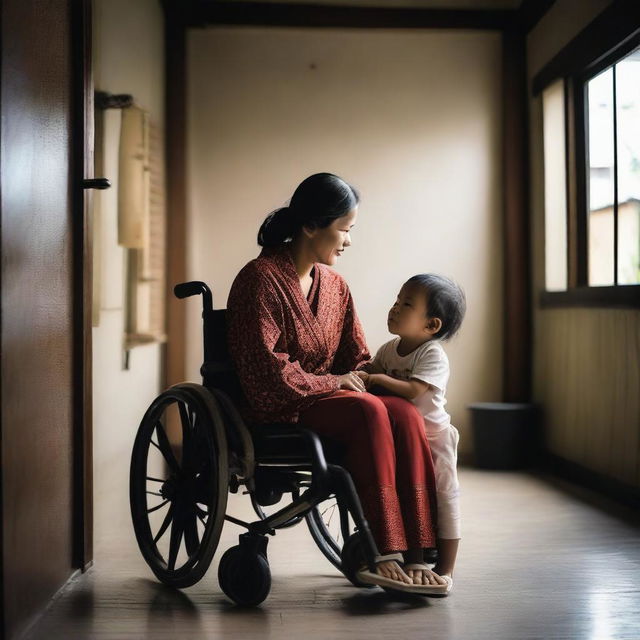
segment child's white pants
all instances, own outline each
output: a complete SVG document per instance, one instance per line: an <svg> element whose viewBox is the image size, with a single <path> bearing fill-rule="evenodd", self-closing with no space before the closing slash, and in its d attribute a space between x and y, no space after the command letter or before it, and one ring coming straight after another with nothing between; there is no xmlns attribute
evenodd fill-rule
<svg viewBox="0 0 640 640"><path fill-rule="evenodd" d="M459 485L457 471L457 450L459 438L459 431L450 424L435 431L432 427L426 427L426 435L429 443L434 464L438 510L437 537L444 539L460 539L461 533L459 503Z"/></svg>

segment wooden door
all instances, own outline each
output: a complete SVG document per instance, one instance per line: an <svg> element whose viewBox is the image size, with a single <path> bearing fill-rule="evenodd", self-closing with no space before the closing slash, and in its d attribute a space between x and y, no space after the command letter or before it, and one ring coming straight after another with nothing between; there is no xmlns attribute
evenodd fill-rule
<svg viewBox="0 0 640 640"><path fill-rule="evenodd" d="M91 252L84 179L91 176L92 116L89 48L90 0L4 0L1 5L2 35L0 197L1 206L2 308L1 339L1 528L0 595L2 603L0 637L19 637L75 570L91 562L91 429L90 412L91 332L88 325Z"/></svg>
<svg viewBox="0 0 640 640"><path fill-rule="evenodd" d="M72 214L72 137L70 0L10 0L2 2L2 176L1 181L2 215L2 482L4 622L7 637L17 637L72 572L73 365Z"/></svg>

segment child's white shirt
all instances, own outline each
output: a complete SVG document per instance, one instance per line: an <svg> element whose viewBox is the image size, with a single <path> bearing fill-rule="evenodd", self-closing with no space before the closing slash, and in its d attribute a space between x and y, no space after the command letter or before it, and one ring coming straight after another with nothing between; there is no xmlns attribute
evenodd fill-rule
<svg viewBox="0 0 640 640"><path fill-rule="evenodd" d="M438 537L448 539L459 539L461 535L459 504L459 485L457 473L457 449L459 438L458 430L450 423L450 415L445 411L446 399L445 395L449 377L449 363L446 353L438 341L431 340L421 345L406 356L401 356L396 352L401 338L397 337L381 346L372 361L376 371L383 370L387 375L403 380L418 379L430 385L429 389L411 401L424 417L425 430L433 458L438 502Z"/></svg>
<svg viewBox="0 0 640 640"><path fill-rule="evenodd" d="M417 379L430 385L429 389L412 401L423 416L427 432L439 431L446 428L450 423L450 415L445 411L446 399L445 395L449 377L449 363L448 358L441 344L435 340L428 340L406 356L399 356L397 349L401 339L396 337L380 347L373 360L373 365L392 377L403 380Z"/></svg>

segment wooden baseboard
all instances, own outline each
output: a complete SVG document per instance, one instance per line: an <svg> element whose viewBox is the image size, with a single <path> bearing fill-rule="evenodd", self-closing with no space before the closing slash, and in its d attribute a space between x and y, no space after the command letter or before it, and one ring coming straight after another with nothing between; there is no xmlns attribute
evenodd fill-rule
<svg viewBox="0 0 640 640"><path fill-rule="evenodd" d="M604 475L551 453L547 451L540 461L540 470L563 479L582 488L586 488L605 496L621 504L636 510L640 510L640 487L635 487Z"/></svg>
<svg viewBox="0 0 640 640"><path fill-rule="evenodd" d="M473 467L475 462L473 453L468 453L458 452L458 465L464 467Z"/></svg>
<svg viewBox="0 0 640 640"><path fill-rule="evenodd" d="M588 468L546 451L541 453L529 466L520 469L524 473L542 474L560 479L572 485L577 489L585 489L596 493L626 507L630 507L640 513L640 487L632 486L594 471ZM460 454L458 458L459 466L463 467L476 468L474 457L472 453Z"/></svg>

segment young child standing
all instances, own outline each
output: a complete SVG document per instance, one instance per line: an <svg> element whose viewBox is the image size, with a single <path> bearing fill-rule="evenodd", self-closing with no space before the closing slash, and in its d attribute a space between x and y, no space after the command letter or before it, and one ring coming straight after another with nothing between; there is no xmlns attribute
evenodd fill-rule
<svg viewBox="0 0 640 640"><path fill-rule="evenodd" d="M438 511L437 538L438 560L433 572L446 578L450 586L460 538L459 487L456 467L457 461L458 430L450 424L450 416L445 410L445 396L449 375L449 363L441 342L452 337L460 328L466 309L465 295L461 288L448 278L433 274L419 274L409 279L402 287L388 315L388 329L396 338L384 344L360 375L368 388L380 387L385 391L409 399L424 417L425 428L434 463ZM429 569L420 558L406 558L405 572L417 584L426 584Z"/></svg>

